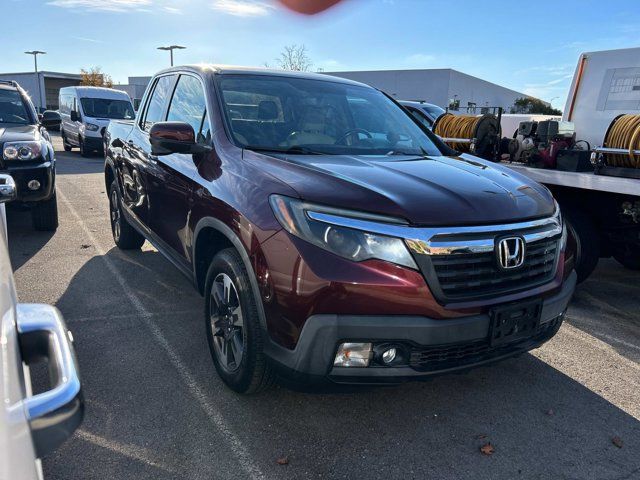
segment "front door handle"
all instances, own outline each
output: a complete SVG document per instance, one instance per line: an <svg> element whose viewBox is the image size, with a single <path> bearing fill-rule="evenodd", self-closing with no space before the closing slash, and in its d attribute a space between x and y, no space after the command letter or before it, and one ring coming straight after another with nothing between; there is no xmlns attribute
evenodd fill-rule
<svg viewBox="0 0 640 480"><path fill-rule="evenodd" d="M21 401L30 425L36 453L39 458L52 451L70 437L83 420L84 408L77 362L72 342L72 337L60 313L54 306L36 304L18 304L16 317L21 349L24 363L28 364L44 359L48 360L52 389L27 398Z"/></svg>

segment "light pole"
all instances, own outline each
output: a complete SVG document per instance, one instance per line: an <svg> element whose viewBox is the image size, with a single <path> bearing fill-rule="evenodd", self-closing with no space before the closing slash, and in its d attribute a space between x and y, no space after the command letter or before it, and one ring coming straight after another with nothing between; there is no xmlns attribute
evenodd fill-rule
<svg viewBox="0 0 640 480"><path fill-rule="evenodd" d="M27 51L23 53L33 55L34 59L36 78L38 86L38 101L39 99L38 108L38 113L40 113L39 111L42 106L42 100L40 80L39 71L38 73L37 55L42 54L47 54L43 51L34 50L32 51Z"/></svg>
<svg viewBox="0 0 640 480"><path fill-rule="evenodd" d="M160 50L170 51L170 58L171 66L175 65L174 64L173 59L173 50L176 49L186 49L186 47L178 45L172 45L168 46L164 46L158 47L156 48Z"/></svg>

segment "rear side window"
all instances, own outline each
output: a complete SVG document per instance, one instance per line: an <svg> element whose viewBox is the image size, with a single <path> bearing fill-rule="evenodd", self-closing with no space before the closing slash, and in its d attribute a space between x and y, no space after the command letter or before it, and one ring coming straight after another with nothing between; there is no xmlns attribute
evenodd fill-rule
<svg viewBox="0 0 640 480"><path fill-rule="evenodd" d="M185 122L192 126L198 143L205 143L210 141L211 137L210 126L207 115L206 98L201 82L195 77L188 75L181 75L178 82L172 98L167 117L167 121L172 121Z"/></svg>
<svg viewBox="0 0 640 480"><path fill-rule="evenodd" d="M426 127L430 129L432 128L432 124L433 122L429 119L422 113L420 111L410 107L407 107L413 117L421 123Z"/></svg>
<svg viewBox="0 0 640 480"><path fill-rule="evenodd" d="M163 121L164 110L174 79L173 75L160 77L156 83L148 103L144 120L141 126L147 132L156 122Z"/></svg>

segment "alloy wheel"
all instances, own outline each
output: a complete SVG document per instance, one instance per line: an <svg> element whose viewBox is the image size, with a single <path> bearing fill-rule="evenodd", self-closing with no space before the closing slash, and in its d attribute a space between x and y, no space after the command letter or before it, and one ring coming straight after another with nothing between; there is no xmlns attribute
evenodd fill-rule
<svg viewBox="0 0 640 480"><path fill-rule="evenodd" d="M121 232L121 215L119 207L117 190L114 188L112 191L110 201L110 214L112 230L115 242L119 240Z"/></svg>
<svg viewBox="0 0 640 480"><path fill-rule="evenodd" d="M216 356L222 368L230 373L236 371L240 366L244 352L244 330L243 315L238 292L231 278L226 273L220 273L215 278L211 287L210 316L211 329L213 336L213 343Z"/></svg>

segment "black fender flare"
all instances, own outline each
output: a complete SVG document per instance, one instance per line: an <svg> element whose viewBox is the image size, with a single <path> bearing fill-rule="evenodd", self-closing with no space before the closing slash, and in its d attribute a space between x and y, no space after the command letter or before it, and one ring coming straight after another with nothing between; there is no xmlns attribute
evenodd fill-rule
<svg viewBox="0 0 640 480"><path fill-rule="evenodd" d="M204 217L198 221L194 230L191 251L193 276L196 288L198 288L197 282L196 257L196 247L198 238L201 231L205 228L212 228L225 236L239 253L242 260L249 275L249 279L253 295L256 302L260 323L264 331L268 332L266 321L266 316L255 271L250 258L242 242L233 230L220 220L212 217ZM267 333L268 339L270 339Z"/></svg>
<svg viewBox="0 0 640 480"><path fill-rule="evenodd" d="M106 193L109 197L109 191L110 185L106 182L107 176L107 170L110 170L113 178L115 182L120 194L122 195L122 191L117 173L117 171L112 159L110 157L106 157L104 170L105 176L105 181Z"/></svg>

